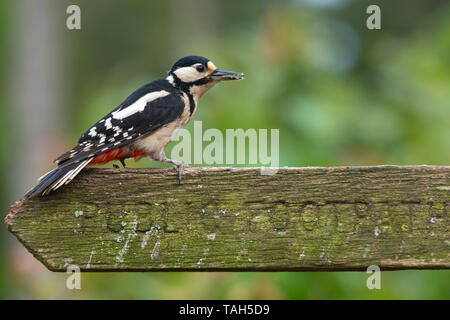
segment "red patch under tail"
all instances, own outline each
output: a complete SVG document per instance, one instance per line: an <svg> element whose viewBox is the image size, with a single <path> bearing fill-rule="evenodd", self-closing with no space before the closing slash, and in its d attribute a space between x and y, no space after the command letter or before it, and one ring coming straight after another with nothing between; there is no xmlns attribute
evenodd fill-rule
<svg viewBox="0 0 450 320"><path fill-rule="evenodd" d="M148 154L144 151L138 150L134 150L131 152L122 148L116 148L118 149L113 149L99 155L92 159L92 160L89 164L89 166L99 164L105 164L111 161L124 159L134 157L136 161L140 160L140 159Z"/></svg>

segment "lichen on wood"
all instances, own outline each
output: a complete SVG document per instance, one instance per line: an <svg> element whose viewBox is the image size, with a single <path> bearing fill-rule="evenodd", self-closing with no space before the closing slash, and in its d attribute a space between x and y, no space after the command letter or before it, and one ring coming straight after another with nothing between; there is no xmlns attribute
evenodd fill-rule
<svg viewBox="0 0 450 320"><path fill-rule="evenodd" d="M178 184L175 172L170 169L87 169L70 184L47 197L21 200L15 203L6 219L9 230L43 263L52 271L65 271L68 265L77 265L84 271L232 271L365 270L370 265L378 265L382 270L397 269L437 269L450 267L449 250L448 215L450 199L450 167L413 166L407 167L380 166L374 167L281 168L274 175L262 175L257 168L191 168L184 171L182 183Z"/></svg>

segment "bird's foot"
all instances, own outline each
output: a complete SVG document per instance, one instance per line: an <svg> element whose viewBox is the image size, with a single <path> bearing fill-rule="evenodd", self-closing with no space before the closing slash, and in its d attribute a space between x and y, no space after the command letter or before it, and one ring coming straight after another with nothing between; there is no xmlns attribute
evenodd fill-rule
<svg viewBox="0 0 450 320"><path fill-rule="evenodd" d="M149 156L151 160L164 162L173 164L178 173L178 178L179 184L181 184L183 169L185 168L189 168L190 166L182 162L182 161L170 159L166 157L164 152L163 151L158 154L151 152Z"/></svg>
<svg viewBox="0 0 450 320"><path fill-rule="evenodd" d="M127 168L126 164L124 160L125 159L121 159L119 160L123 167L123 168ZM113 168L117 169L121 168L116 164L114 163L112 164Z"/></svg>
<svg viewBox="0 0 450 320"><path fill-rule="evenodd" d="M191 167L187 164L180 162L180 164L174 164L174 168L177 170L178 174L178 180L179 184L181 184L182 176L184 167L185 168L189 168Z"/></svg>
<svg viewBox="0 0 450 320"><path fill-rule="evenodd" d="M178 174L178 179L180 185L181 183L183 170L184 168L188 168L190 167L189 165L184 163L181 161L170 159L166 159L166 162L172 163L173 164L175 169L177 170Z"/></svg>

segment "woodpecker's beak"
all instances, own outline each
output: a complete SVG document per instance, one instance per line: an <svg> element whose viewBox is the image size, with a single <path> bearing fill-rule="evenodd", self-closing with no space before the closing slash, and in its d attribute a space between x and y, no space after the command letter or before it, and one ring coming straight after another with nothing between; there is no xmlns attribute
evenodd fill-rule
<svg viewBox="0 0 450 320"><path fill-rule="evenodd" d="M240 80L244 79L244 74L225 70L217 69L215 69L208 77L209 79L218 81L225 80Z"/></svg>

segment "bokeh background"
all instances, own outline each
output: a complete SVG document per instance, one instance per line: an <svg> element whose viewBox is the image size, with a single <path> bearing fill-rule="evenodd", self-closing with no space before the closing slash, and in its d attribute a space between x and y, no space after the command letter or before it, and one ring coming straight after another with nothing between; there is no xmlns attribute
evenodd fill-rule
<svg viewBox="0 0 450 320"><path fill-rule="evenodd" d="M170 1L4 0L0 2L0 174L0 204L3 217L8 213L10 205L35 184L37 177L52 168L52 160L75 143L82 132L117 105L131 92L144 83L164 76L176 59L189 54L205 55L221 67L246 73L246 80L219 85L203 97L195 119L203 121L203 128L280 128L280 166L317 166L411 164L450 165L450 3L446 0L367 1L363 0L294 0L284 1L228 0ZM0 230L0 298L161 298L235 298L332 299L336 298L385 299L450 299L450 271L402 271L382 273L382 290L369 291L365 284L368 275L364 272L330 273L102 273L82 275L82 291L70 291L65 288L66 274L50 273L2 226ZM70 3L81 6L82 29L71 31L66 28L66 8ZM382 30L366 29L366 8L371 4L379 4L382 12ZM130 166L158 166L147 159L135 164L129 161Z"/></svg>

